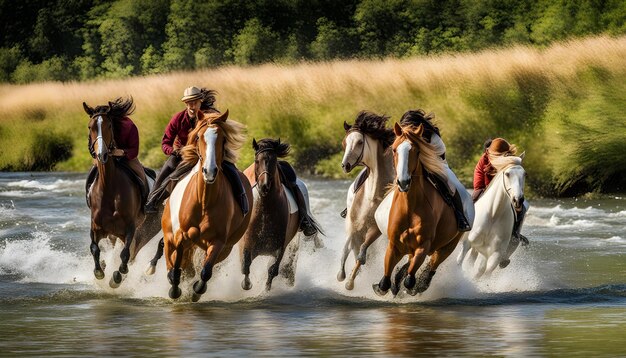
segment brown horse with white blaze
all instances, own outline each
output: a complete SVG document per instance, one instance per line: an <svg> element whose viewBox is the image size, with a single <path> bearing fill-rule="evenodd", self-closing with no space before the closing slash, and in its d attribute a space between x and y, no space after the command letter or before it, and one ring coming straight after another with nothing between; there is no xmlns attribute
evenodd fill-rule
<svg viewBox="0 0 626 358"><path fill-rule="evenodd" d="M444 200L441 195L427 178L427 171L431 173L444 174L445 169L443 163L437 155L437 150L422 137L424 130L422 123L418 126L410 125L403 127L396 123L393 129L397 137L393 145L394 159L396 170L396 177L391 208L389 213L388 232L389 241L384 262L384 274L379 283L372 286L378 295L385 295L391 287L395 296L399 291L400 280L404 279L404 285L410 294L414 295L427 289L439 265L453 252L463 233L458 230L454 211ZM395 274L393 285L391 279L391 274L396 265L407 254L410 260ZM427 255L431 258L425 269L417 280L415 276Z"/></svg>
<svg viewBox="0 0 626 358"><path fill-rule="evenodd" d="M194 283L192 300L197 301L206 290L206 282L211 278L214 265L224 260L230 253L233 247L242 237L250 221L250 213L244 214L234 197L232 188L221 168L223 161L237 162L237 153L246 138L243 133L244 125L232 120L227 121L228 111L222 114L206 114L198 113L198 122L195 129L189 135L188 143L182 150L183 162L197 163L192 171L177 184L166 204L162 219L162 227L164 235L164 248L169 281L172 286L169 292L170 298L179 298L182 292L179 287L182 270L193 271L192 255L195 247L206 253L199 280ZM244 173L238 172L246 194L249 206L252 207L252 189Z"/></svg>
<svg viewBox="0 0 626 358"><path fill-rule="evenodd" d="M265 138L257 142L253 138L253 147L255 151L255 161L244 172L254 188L256 188L251 220L240 246L240 254L242 265L242 272L245 276L242 285L242 289L249 290L252 286L249 278L251 262L259 255L273 255L276 261L269 267L266 285L266 290L270 290L273 279L279 274L279 266L288 247L298 230L300 217L297 205L292 195L286 188L282 182L278 159L287 156L290 150L289 144L276 140ZM290 279L289 283L293 284L295 274L294 260L297 253L297 242L289 250L289 261L286 265L285 275Z"/></svg>

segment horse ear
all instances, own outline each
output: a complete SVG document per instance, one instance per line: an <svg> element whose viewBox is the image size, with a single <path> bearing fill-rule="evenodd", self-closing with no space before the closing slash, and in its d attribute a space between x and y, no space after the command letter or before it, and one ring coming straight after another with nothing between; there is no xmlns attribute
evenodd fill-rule
<svg viewBox="0 0 626 358"><path fill-rule="evenodd" d="M521 153L519 157L520 157L521 160L523 160L525 156L525 151Z"/></svg>
<svg viewBox="0 0 626 358"><path fill-rule="evenodd" d="M353 126L349 125L345 120L343 124L344 126L344 128L346 132L351 129L351 127Z"/></svg>
<svg viewBox="0 0 626 358"><path fill-rule="evenodd" d="M229 112L228 108L224 113L217 118L217 120L224 122L228 119Z"/></svg>
<svg viewBox="0 0 626 358"><path fill-rule="evenodd" d="M257 152L259 148L257 143L254 137L253 139L252 146L256 153L256 150Z"/></svg>
<svg viewBox="0 0 626 358"><path fill-rule="evenodd" d="M94 109L86 104L86 102L83 102L83 107L85 112L91 117L93 115L94 111Z"/></svg>
<svg viewBox="0 0 626 358"><path fill-rule="evenodd" d="M396 122L394 125L394 132L396 136L401 136L402 134L402 129L400 125Z"/></svg>

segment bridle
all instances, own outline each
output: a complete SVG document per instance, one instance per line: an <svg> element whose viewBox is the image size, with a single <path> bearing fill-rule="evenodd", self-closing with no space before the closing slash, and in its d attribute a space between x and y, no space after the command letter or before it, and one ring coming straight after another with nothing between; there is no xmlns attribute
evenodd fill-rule
<svg viewBox="0 0 626 358"><path fill-rule="evenodd" d="M100 112L89 117L92 119L96 118L98 125L98 135L94 141L91 140L91 134L89 137L90 142L89 147L89 151L93 158L96 158L94 147L100 138L104 144L104 147L107 148L107 154L111 154L116 147L115 139L113 133L113 128L111 124L112 135L111 136L111 140L108 146L102 135L102 115Z"/></svg>
<svg viewBox="0 0 626 358"><path fill-rule="evenodd" d="M265 174L268 178L268 182L272 180L271 174L269 171L265 170L259 174L257 178L257 183L261 176ZM275 148L267 147L269 148L264 148L260 149L255 152L255 157L262 153L275 150L273 149Z"/></svg>
<svg viewBox="0 0 626 358"><path fill-rule="evenodd" d="M360 164L363 164L362 161L367 143L367 139L364 133L361 132L357 129L351 129L346 132L346 137L350 135L350 134L354 132L358 132L363 138L363 143L361 152L357 158L357 159L354 164L354 168L355 167Z"/></svg>

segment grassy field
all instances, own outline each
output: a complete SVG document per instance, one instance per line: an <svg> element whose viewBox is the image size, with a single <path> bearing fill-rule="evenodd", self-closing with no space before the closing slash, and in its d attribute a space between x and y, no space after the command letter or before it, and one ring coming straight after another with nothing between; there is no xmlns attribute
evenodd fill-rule
<svg viewBox="0 0 626 358"><path fill-rule="evenodd" d="M94 106L119 96L133 96L137 107L133 119L138 126L141 138L140 160L146 165L157 169L165 159L159 147L163 130L172 114L184 108L180 100L183 89L189 85L204 86L218 91L217 108L230 109L231 117L248 125L249 138L279 137L293 145L292 159L299 171L331 177L343 177L340 167L344 120L352 123L356 114L363 109L389 114L394 122L408 109L420 108L434 112L448 148L449 161L464 183L470 187L475 163L486 138L503 136L526 152L525 167L529 175L527 186L532 193L542 195L574 195L586 192L624 191L626 178L626 38L597 37L554 45L544 49L517 47L471 54L374 61L357 60L325 63L305 63L291 66L225 67L209 70L139 78L73 83L48 83L0 86L0 170L42 170L87 171L91 161L87 148L87 117L82 108L82 101ZM253 160L250 145L245 147L239 166L246 166Z"/></svg>

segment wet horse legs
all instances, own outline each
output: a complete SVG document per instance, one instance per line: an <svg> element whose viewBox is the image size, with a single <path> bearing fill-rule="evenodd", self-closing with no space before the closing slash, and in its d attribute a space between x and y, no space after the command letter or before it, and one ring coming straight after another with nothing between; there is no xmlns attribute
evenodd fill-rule
<svg viewBox="0 0 626 358"><path fill-rule="evenodd" d="M252 287L249 277L250 272L250 268L252 261L252 257L251 250L248 248L244 248L243 250L242 265L242 273L245 276L243 281L242 282L242 288L245 290L250 290Z"/></svg>
<svg viewBox="0 0 626 358"><path fill-rule="evenodd" d="M113 273L112 279L109 285L114 288L118 287L122 283L123 278L122 274L128 274L128 264L130 257L130 248L132 244L134 236L135 230L135 226L130 226L132 227L127 228L125 235L125 244L120 255L121 263L118 270Z"/></svg>
<svg viewBox="0 0 626 358"><path fill-rule="evenodd" d="M103 269L100 262L100 249L98 244L99 240L94 230L90 230L91 241L90 250L93 257L95 265L94 274L97 279L100 280L104 278L104 274Z"/></svg>
<svg viewBox="0 0 626 358"><path fill-rule="evenodd" d="M194 302L198 300L200 296L206 292L206 283L212 276L212 271L213 267L221 252L224 246L224 242L217 242L217 243L209 245L206 255L205 261L200 276L200 280L196 281L193 286L193 290L195 294L193 298Z"/></svg>
<svg viewBox="0 0 626 358"><path fill-rule="evenodd" d="M391 274L394 268L403 256L395 246L390 242L387 248L385 258L385 262L384 275L378 284L374 284L373 288L376 294L380 296L384 296L388 291L391 286Z"/></svg>
<svg viewBox="0 0 626 358"><path fill-rule="evenodd" d="M277 250L275 263L271 265L269 269L268 270L268 278L266 284L266 291L269 291L271 289L271 285L273 280L277 275L278 277L279 270L279 266L282 260L285 251L284 247L281 247L281 248Z"/></svg>

